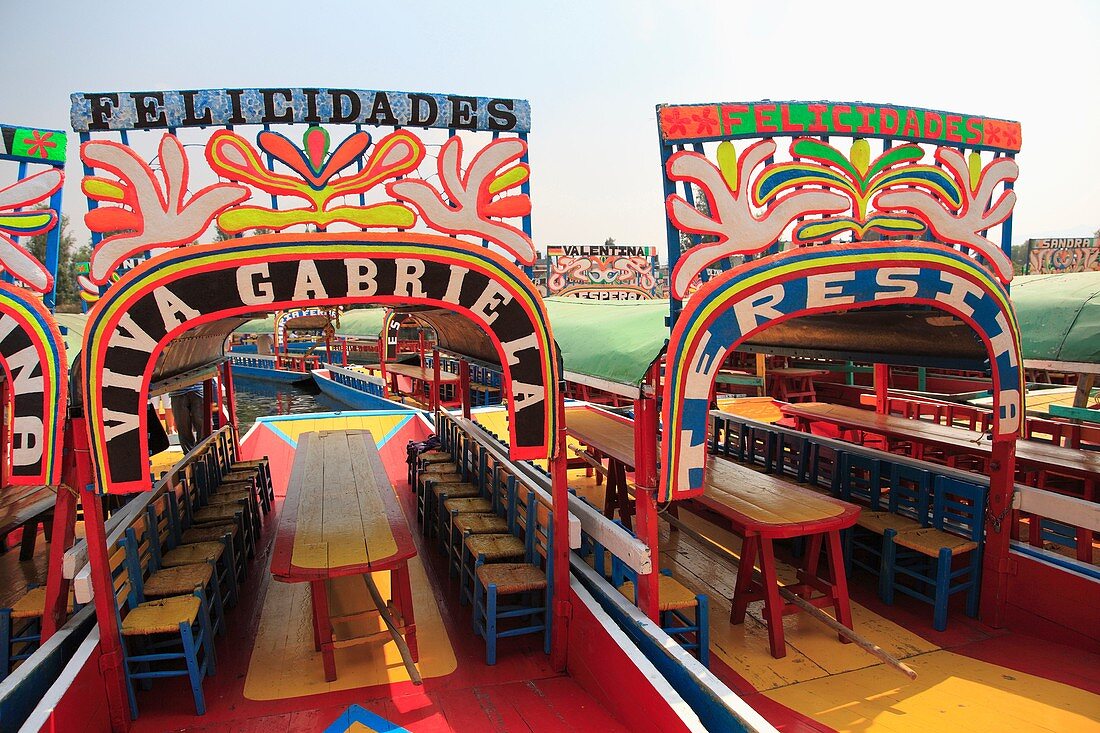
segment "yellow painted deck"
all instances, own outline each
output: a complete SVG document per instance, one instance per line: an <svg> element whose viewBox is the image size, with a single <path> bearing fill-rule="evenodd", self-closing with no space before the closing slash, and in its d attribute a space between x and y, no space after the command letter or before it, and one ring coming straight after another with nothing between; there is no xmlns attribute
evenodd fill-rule
<svg viewBox="0 0 1100 733"><path fill-rule="evenodd" d="M314 650L309 585L305 583L288 584L272 581L265 599L244 689L244 697L253 700L274 700L409 681L409 676L396 645L387 633L360 576L349 576L329 581L331 613L335 617L358 614L349 620L334 622L335 656L339 677L333 682L325 682L320 652ZM408 564L416 616L419 650L418 668L424 678L439 677L452 673L457 667L456 657L420 558L413 558ZM389 572L372 574L383 598L390 597ZM342 649L338 641L377 633L377 640Z"/></svg>
<svg viewBox="0 0 1100 733"><path fill-rule="evenodd" d="M369 431L375 439L379 443L396 428L411 417L405 414L379 415L364 416L351 414L353 415L331 417L296 417L267 424L295 444L302 433L330 430L359 429Z"/></svg>

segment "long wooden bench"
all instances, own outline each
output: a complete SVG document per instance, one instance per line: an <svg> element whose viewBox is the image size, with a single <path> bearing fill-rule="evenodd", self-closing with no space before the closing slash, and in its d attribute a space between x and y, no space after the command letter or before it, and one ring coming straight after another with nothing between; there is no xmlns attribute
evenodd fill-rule
<svg viewBox="0 0 1100 733"><path fill-rule="evenodd" d="M370 589L373 585L369 573L390 571L396 625L400 627L413 661L417 659L416 629L407 561L418 553L370 432L356 430L309 432L300 436L272 557L271 570L274 579L284 582L310 582L315 648L321 652L326 681L337 679L334 652L336 642L330 615L327 581L343 576L362 576ZM374 609L385 617L386 608ZM354 639L370 640L374 635Z"/></svg>

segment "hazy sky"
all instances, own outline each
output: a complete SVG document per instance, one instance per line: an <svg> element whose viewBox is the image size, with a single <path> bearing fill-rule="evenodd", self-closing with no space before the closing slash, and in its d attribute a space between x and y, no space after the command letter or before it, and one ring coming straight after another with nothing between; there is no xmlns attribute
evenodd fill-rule
<svg viewBox="0 0 1100 733"><path fill-rule="evenodd" d="M501 3L426 2L185 0L179 3L56 0L40 15L31 4L0 0L0 45L5 59L0 77L0 122L69 129L69 92L211 88L312 86L436 92L529 99L533 109L530 141L535 244L602 242L609 235L621 243L663 245L665 236L654 106L658 103L786 99L886 102L1019 120L1023 129L1014 238L1088 235L1100 227L1100 143L1100 2L885 2L593 2ZM76 223L84 213L77 166L71 173L64 207Z"/></svg>

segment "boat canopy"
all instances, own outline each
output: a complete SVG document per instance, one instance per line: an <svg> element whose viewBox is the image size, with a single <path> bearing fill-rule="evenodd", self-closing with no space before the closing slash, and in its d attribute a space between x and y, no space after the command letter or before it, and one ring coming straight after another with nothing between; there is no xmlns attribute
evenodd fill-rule
<svg viewBox="0 0 1100 733"><path fill-rule="evenodd" d="M371 341L377 340L382 330L385 313L385 308L363 308L343 311L340 316L340 325L336 332L338 336L351 339Z"/></svg>
<svg viewBox="0 0 1100 733"><path fill-rule="evenodd" d="M1052 367L1059 363L1070 365L1077 364L1100 365L1100 272L1032 275L1017 277L1012 284L1012 298L1020 325L1023 357L1027 366ZM1094 371L1075 368L1071 371Z"/></svg>

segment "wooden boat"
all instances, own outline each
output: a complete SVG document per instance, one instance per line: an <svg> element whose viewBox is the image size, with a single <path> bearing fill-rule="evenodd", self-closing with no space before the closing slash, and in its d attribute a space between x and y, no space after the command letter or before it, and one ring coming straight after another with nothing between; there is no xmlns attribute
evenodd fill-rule
<svg viewBox="0 0 1100 733"><path fill-rule="evenodd" d="M630 334L560 333L523 266L533 261L527 155L530 108L526 101L354 90L270 89L167 92L158 100L174 122L210 131L203 155L185 150L174 133L157 134L162 171L154 173L126 143L147 131L147 93L75 94L72 115L89 175L82 188L99 204L91 277L106 283L133 243L114 216L137 217L161 252L113 281L89 315L80 358L80 395L67 419L66 528L81 500L85 541L55 530L45 589L60 627L0 687L0 722L33 730L476 730L733 731L888 729L1089 729L1100 697L1093 596L1100 584L1088 561L1047 552L1016 538L1049 520L1072 527L1078 549L1100 528L1094 501L1059 491L1093 475L1085 451L1043 489L1014 482L1025 401L1019 333L1003 280L1020 126L1008 121L881 105L769 102L658 107L673 278L669 332L648 338L624 372L605 374L567 355L582 341L629 346ZM456 368L458 403L262 419L243 437L235 431L233 369L223 350L227 335L258 312L380 303L431 322ZM747 411L711 400L726 355L740 347L873 363L876 441L792 425L774 410L817 424L829 418L762 401ZM988 442L976 432L938 465L916 447L921 438L889 431L888 365L935 365L991 373L994 401ZM210 435L155 483L149 479L147 397L196 381L230 405L227 424L213 431L212 408L202 416ZM185 176L205 159L219 179L167 213L146 194L159 188L188 191ZM500 369L504 407L475 407L470 373L476 365ZM564 378L628 404L630 416L565 400ZM326 132L354 102L394 130ZM947 599L901 577L947 569ZM940 240L860 241L871 230L890 236L929 229ZM973 129L968 162L943 135ZM941 123L937 135L895 129L910 118ZM212 222L239 238L195 245ZM307 209L284 205L307 185L319 199ZM303 144L264 125L296 122ZM438 384L441 352L417 378ZM924 144L937 144L939 166L920 163ZM108 518L103 497L129 496ZM879 536L860 521L866 514L886 525ZM848 152L835 145L865 122ZM82 609L65 613L69 585ZM859 340L834 343L856 322ZM762 140L754 119L777 125ZM771 250L785 232L796 246ZM856 243L827 243L845 231ZM971 187L971 169L990 186ZM888 139L877 158L868 144Z"/></svg>

